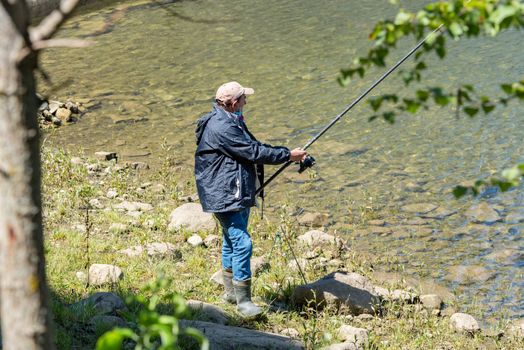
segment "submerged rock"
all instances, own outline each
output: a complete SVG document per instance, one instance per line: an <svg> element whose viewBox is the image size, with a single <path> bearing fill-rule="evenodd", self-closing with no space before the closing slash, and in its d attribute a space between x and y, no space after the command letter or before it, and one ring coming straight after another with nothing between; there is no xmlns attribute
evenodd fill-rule
<svg viewBox="0 0 524 350"><path fill-rule="evenodd" d="M473 265L467 266L462 265L458 266L453 266L448 269L448 274L445 279L458 282L462 284L470 284L476 282L485 282L491 279L495 276L494 272L488 270L482 266L478 265Z"/></svg>
<svg viewBox="0 0 524 350"><path fill-rule="evenodd" d="M524 222L524 211L513 211L508 214L505 219L505 222L509 224L515 224Z"/></svg>
<svg viewBox="0 0 524 350"><path fill-rule="evenodd" d="M417 204L412 204L406 205L401 208L403 212L404 211L408 213L417 214L426 214L436 209L438 206L434 204L428 203L419 203Z"/></svg>
<svg viewBox="0 0 524 350"><path fill-rule="evenodd" d="M501 218L497 211L496 211L485 202L481 202L467 210L465 214L470 220L476 223L491 224L501 220Z"/></svg>

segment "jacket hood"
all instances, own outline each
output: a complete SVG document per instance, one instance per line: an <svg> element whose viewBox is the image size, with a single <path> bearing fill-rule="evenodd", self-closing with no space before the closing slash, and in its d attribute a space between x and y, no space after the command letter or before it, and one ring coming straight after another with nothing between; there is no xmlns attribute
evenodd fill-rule
<svg viewBox="0 0 524 350"><path fill-rule="evenodd" d="M210 119L216 114L217 110L217 106L215 104L212 112L207 114L200 118L197 122L197 126L195 132L196 140L196 144L198 145L199 144L203 134L205 128Z"/></svg>

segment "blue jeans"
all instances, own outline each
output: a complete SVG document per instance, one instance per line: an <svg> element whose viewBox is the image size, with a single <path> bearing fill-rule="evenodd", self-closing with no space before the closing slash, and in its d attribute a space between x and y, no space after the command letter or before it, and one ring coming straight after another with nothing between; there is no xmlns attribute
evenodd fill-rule
<svg viewBox="0 0 524 350"><path fill-rule="evenodd" d="M232 269L233 273L233 280L238 281L244 281L251 278L250 260L252 253L252 243L251 238L247 230L250 208L239 211L222 213L213 213L221 224L223 236L222 253L222 267L225 269Z"/></svg>

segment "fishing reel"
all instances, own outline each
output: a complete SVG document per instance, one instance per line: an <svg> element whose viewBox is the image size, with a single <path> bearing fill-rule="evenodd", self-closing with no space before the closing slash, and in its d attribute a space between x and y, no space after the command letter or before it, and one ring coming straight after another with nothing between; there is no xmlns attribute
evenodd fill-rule
<svg viewBox="0 0 524 350"><path fill-rule="evenodd" d="M299 173L300 173L304 172L307 168L311 168L315 163L315 160L311 155L307 155L305 159L299 163L300 165L298 172Z"/></svg>

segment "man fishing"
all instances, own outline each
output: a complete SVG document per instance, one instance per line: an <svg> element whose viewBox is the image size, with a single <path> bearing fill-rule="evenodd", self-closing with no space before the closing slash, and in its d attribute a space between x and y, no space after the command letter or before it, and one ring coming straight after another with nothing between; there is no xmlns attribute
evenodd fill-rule
<svg viewBox="0 0 524 350"><path fill-rule="evenodd" d="M221 225L223 234L222 253L222 270L225 292L222 297L226 302L235 303L240 314L246 317L254 317L262 313L262 309L251 302L251 275L250 260L252 253L252 241L247 229L250 210L255 204L257 182L263 183L263 164L278 164L303 161L307 157L307 152L298 148L291 150L285 147L276 147L259 142L249 131L244 121L243 108L247 102L247 96L254 93L253 88L243 87L237 82L229 82L220 86L216 93L213 110L198 120L196 132L197 148L195 155L195 174L198 193L204 211L213 213Z"/></svg>

